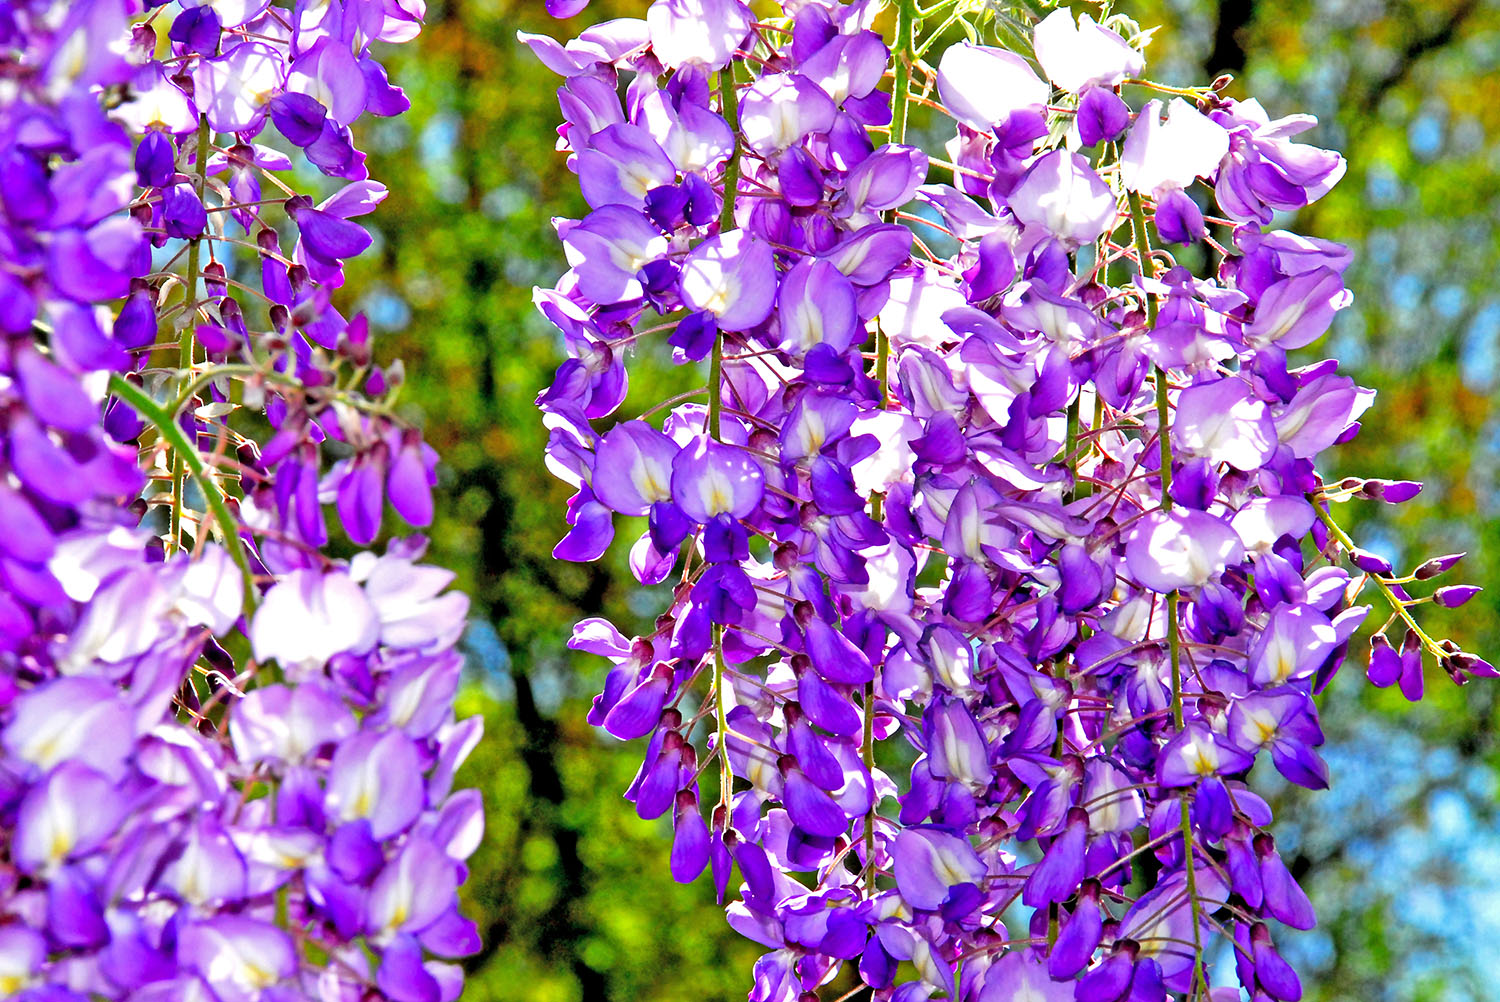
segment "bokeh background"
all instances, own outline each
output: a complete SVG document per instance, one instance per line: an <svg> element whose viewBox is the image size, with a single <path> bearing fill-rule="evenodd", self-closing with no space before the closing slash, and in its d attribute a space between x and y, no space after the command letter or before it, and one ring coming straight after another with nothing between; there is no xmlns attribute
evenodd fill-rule
<svg viewBox="0 0 1500 1002"><path fill-rule="evenodd" d="M605 614L628 630L650 622L662 600L635 587L622 558L585 568L551 560L568 491L542 468L543 430L532 402L561 357L560 337L530 309L531 286L550 284L565 266L549 220L585 211L554 144L557 83L514 38L518 29L569 37L605 16L640 15L647 0L598 0L574 22L551 22L539 0L431 0L422 39L390 56L391 74L414 102L411 114L364 129L371 169L392 191L375 220L377 249L351 267L343 305L367 311L385 359L404 358L408 379L401 402L444 456L432 557L455 570L474 601L463 711L485 716L487 737L468 767L467 783L482 787L490 821L468 888L468 910L479 920L486 947L470 961L469 1002L645 1002L744 998L755 949L728 931L705 883L679 888L668 878L666 823L641 823L621 796L640 754L596 732L582 720L602 667L565 649L573 621ZM1152 78L1187 85L1234 72L1233 97L1257 96L1273 116L1308 111L1322 120L1309 141L1345 151L1351 170L1331 196L1283 225L1355 245L1354 307L1340 315L1328 346L1379 398L1358 441L1340 450L1332 471L1423 479L1426 491L1400 510L1372 504L1354 512L1363 543L1407 566L1433 553L1468 550L1461 573L1491 591L1435 625L1470 650L1500 654L1500 535L1500 4L1493 0L1232 0L1117 3L1143 24L1162 24L1148 51ZM1367 685L1352 663L1323 697L1334 789L1321 796L1267 784L1279 820L1278 843L1320 911L1319 930L1278 939L1300 964L1309 1000L1417 1002L1500 999L1500 846L1496 684L1477 683L1460 691L1434 671L1428 700L1416 707ZM648 357L634 367L630 409L669 394L678 377Z"/></svg>

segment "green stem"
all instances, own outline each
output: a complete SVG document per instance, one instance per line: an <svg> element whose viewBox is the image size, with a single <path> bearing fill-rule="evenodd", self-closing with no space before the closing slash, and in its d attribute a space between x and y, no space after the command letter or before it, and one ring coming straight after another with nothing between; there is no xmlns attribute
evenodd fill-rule
<svg viewBox="0 0 1500 1002"><path fill-rule="evenodd" d="M1181 796L1179 827L1183 841L1186 888L1190 906L1194 951L1192 980L1189 993L1190 999L1206 981L1202 957L1200 904L1197 892L1189 798L1186 792ZM1167 372L1158 365L1155 369L1157 422L1160 450L1161 510L1168 513L1172 510L1171 486L1172 460ZM1180 732L1184 726L1179 619L1179 593L1174 590L1167 595L1167 638L1172 684L1172 714L1175 727ZM1153 278L1155 271L1142 201L1138 192L1131 191L1128 196L1134 238L1141 275L1147 279ZM1159 309L1155 297L1148 292L1146 298L1148 329L1154 329Z"/></svg>
<svg viewBox="0 0 1500 1002"><path fill-rule="evenodd" d="M961 9L955 8L938 28L932 31L924 42L915 49L914 55L917 59L921 59L933 44L938 41L945 31L962 17L963 13ZM932 12L923 12L924 17L932 16Z"/></svg>
<svg viewBox="0 0 1500 1002"><path fill-rule="evenodd" d="M863 762L873 781L874 761L874 714L875 687L873 680L864 685L864 713L861 749ZM865 853L865 875L868 888L873 891L873 877L875 870L874 854L875 850L875 823L876 813L873 795L872 804L866 815L864 839Z"/></svg>
<svg viewBox="0 0 1500 1002"><path fill-rule="evenodd" d="M243 363L226 363L195 371L189 380L180 389L167 410L175 416L180 415L194 394L214 380L224 376L263 380L268 383L295 389L305 389L305 385L295 378L262 366ZM326 397L365 413L392 417L391 407L366 399L347 390L333 389ZM669 403L678 403L697 394L689 393ZM349 386L357 385L359 378L349 380Z"/></svg>
<svg viewBox="0 0 1500 1002"><path fill-rule="evenodd" d="M1375 583L1382 596L1392 610L1416 635L1425 648L1435 653L1439 651L1438 645L1418 624L1405 603L1396 595L1387 581L1378 575L1368 574L1368 578ZM1319 518L1327 527L1332 535L1347 552L1357 548L1353 540L1343 528L1339 526L1325 506L1315 500L1314 508Z"/></svg>
<svg viewBox="0 0 1500 1002"><path fill-rule="evenodd" d="M892 46L892 54L895 61L892 106L891 141L899 144L905 141L908 121L912 55L914 51L914 27L917 14L915 0L899 0L897 8L895 34Z"/></svg>
<svg viewBox="0 0 1500 1002"><path fill-rule="evenodd" d="M1172 504L1170 496L1171 476L1170 412L1167 373L1158 365L1154 371L1156 387L1156 404L1161 464L1160 473L1163 511L1170 511ZM1148 280L1154 278L1155 270L1141 196L1133 191L1128 194L1134 240L1141 276ZM1154 329L1158 314L1158 305L1154 296L1147 293L1146 298L1147 330Z"/></svg>
<svg viewBox="0 0 1500 1002"><path fill-rule="evenodd" d="M956 8L958 5L958 0L940 0L931 6L917 11L918 18L925 20L936 16L951 8Z"/></svg>
<svg viewBox="0 0 1500 1002"><path fill-rule="evenodd" d="M708 380L708 433L713 440L721 441L721 427L722 399L721 390L723 355L723 332L716 334L710 360L710 366Z"/></svg>
<svg viewBox="0 0 1500 1002"><path fill-rule="evenodd" d="M1138 86L1161 93L1183 97L1200 98L1211 92L1211 88L1204 87L1192 88L1182 88L1169 86L1145 79L1125 79L1122 84L1127 85Z"/></svg>
<svg viewBox="0 0 1500 1002"><path fill-rule="evenodd" d="M899 0L892 49L895 65L892 105L891 142L898 144L905 141L908 122L915 27L917 16L916 0ZM874 718L875 712L875 681L871 680L864 688L864 714L861 747L862 760L873 781L875 762ZM890 394L889 339L877 322L875 371L879 392L879 408L887 408ZM865 819L864 845L865 851L864 877L868 891L874 891L876 805L873 798ZM872 518L878 523L883 521L883 497L877 493L872 493L869 500Z"/></svg>
<svg viewBox="0 0 1500 1002"><path fill-rule="evenodd" d="M1067 415L1067 427L1065 451L1069 469L1070 484L1068 501L1083 496L1084 485L1078 483L1079 457L1077 447L1080 429L1081 391L1069 404Z"/></svg>
<svg viewBox="0 0 1500 1002"><path fill-rule="evenodd" d="M712 647L714 662L714 694L718 735L716 750L720 760L720 802L727 813L733 809L731 801L733 781L733 773L726 745L729 732L727 721L727 701L725 697L725 662L723 654L723 626L715 624L712 629Z"/></svg>
<svg viewBox="0 0 1500 1002"><path fill-rule="evenodd" d="M200 264L201 238L194 238L189 244L186 269L184 300L185 323L180 335L179 370L184 380L189 382L195 347L194 320ZM180 546L185 483L187 470L183 453L177 452L174 458L172 478L172 501L170 521L170 532L167 542L168 552ZM201 204L206 188L206 176L211 133L207 116L201 114L197 132L195 188Z"/></svg>
<svg viewBox="0 0 1500 1002"><path fill-rule="evenodd" d="M736 63L732 62L718 73L721 113L729 125L735 144L725 168L723 199L719 223L720 235L735 229L735 205L740 169L737 95L734 87L733 70ZM727 816L732 807L733 772L726 745L728 734L723 645L723 627L717 624L712 628L713 687L718 735L717 751L720 762L720 799ZM722 412L722 374L724 347L723 331L716 334L712 350L708 380L708 434L716 441L721 440Z"/></svg>
<svg viewBox="0 0 1500 1002"><path fill-rule="evenodd" d="M174 458L181 461L202 491L210 514L220 531L225 546L241 573L245 587L245 611L247 616L254 612L256 594L253 575L235 521L229 511L223 491L211 476L200 455L171 415L158 404L143 390L117 374L112 374L109 383L110 392L129 404L140 416L151 424L162 438L173 449Z"/></svg>
<svg viewBox="0 0 1500 1002"><path fill-rule="evenodd" d="M720 233L725 233L735 228L735 196L740 173L739 152L739 125L737 101L733 77L733 63L718 72L721 113L729 127L736 143L728 159L724 175L724 190L719 229Z"/></svg>
<svg viewBox="0 0 1500 1002"><path fill-rule="evenodd" d="M1133 236L1141 275L1148 280L1154 278L1155 270L1146 223L1143 203L1139 192L1131 191L1127 196L1131 215ZM1154 328L1157 317L1157 305L1154 297L1148 295L1146 301L1148 328Z"/></svg>

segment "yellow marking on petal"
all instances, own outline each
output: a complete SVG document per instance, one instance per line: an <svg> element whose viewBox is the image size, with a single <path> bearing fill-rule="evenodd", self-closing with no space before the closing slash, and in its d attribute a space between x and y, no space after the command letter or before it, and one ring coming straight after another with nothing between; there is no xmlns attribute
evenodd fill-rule
<svg viewBox="0 0 1500 1002"><path fill-rule="evenodd" d="M72 842L67 833L61 830L54 831L49 851L49 859L54 863L60 863L66 858L72 848Z"/></svg>
<svg viewBox="0 0 1500 1002"><path fill-rule="evenodd" d="M265 988L276 984L279 980L275 973L259 967L247 961L244 966L245 983L257 988Z"/></svg>

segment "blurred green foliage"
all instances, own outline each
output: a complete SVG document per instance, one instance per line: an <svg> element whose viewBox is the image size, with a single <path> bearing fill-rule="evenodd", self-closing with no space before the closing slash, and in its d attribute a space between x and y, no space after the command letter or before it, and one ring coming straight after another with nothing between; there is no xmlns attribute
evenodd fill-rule
<svg viewBox="0 0 1500 1002"><path fill-rule="evenodd" d="M486 949L471 961L470 1002L743 998L756 948L728 931L706 881L680 888L667 877L667 824L641 822L623 798L640 752L600 736L582 720L602 667L565 649L573 621L604 614L628 630L646 624L661 603L632 584L619 553L591 568L551 560L568 492L541 464L545 432L532 401L561 357L560 337L531 310L531 286L551 284L564 267L549 219L584 213L574 180L553 148L557 83L514 38L517 29L567 36L606 16L640 15L646 0L598 0L573 23L552 23L537 0L438 0L420 42L391 55L392 76L414 102L411 114L364 129L372 173L390 186L376 251L351 267L344 305L366 310L382 340L380 358L406 361L403 403L444 457L431 553L475 600L465 711L486 717L487 735L465 773L485 793L489 828L467 888L469 912L479 919ZM1500 408L1496 407L1500 317L1500 12L1493 1L1168 0L1119 5L1143 24L1163 23L1149 51L1155 79L1188 84L1235 71L1231 96L1257 95L1273 116L1308 110L1324 119L1312 141L1345 150L1352 166L1340 188L1287 226L1353 243L1360 256L1348 276L1358 298L1337 324L1331 345L1361 382L1382 392L1359 440L1339 453L1333 472L1418 477L1429 485L1419 501L1398 510L1372 505L1352 513L1367 544L1409 564L1433 553L1467 548L1466 578L1500 589ZM1479 684L1460 692L1434 671L1435 697L1413 711L1395 693L1369 689L1353 663L1325 696L1336 791L1310 798L1271 788L1295 871L1306 876L1324 923L1318 932L1287 938L1306 972L1309 1000L1484 999L1497 972L1456 937L1455 922L1496 933L1500 914L1478 900L1500 870L1494 839L1495 687ZM1500 652L1500 606L1484 599L1435 620L1466 648ZM630 410L686 387L685 375L653 355L633 360Z"/></svg>

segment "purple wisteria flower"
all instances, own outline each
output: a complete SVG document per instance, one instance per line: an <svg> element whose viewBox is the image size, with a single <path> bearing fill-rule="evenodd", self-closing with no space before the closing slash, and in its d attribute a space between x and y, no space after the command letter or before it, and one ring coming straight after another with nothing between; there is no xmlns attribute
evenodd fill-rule
<svg viewBox="0 0 1500 1002"><path fill-rule="evenodd" d="M1028 55L1009 50L1027 15L1005 16L1003 30L956 8L966 40L934 52L949 25L918 28L903 6L890 41L873 31L878 4L813 0L752 10L738 0L654 0L640 21L562 42L522 38L561 78L562 146L592 213L556 224L571 270L535 300L570 355L537 400L549 433L547 465L573 489L558 558L599 560L623 516L647 520L629 555L642 583L675 582L654 623L637 637L595 618L578 624L571 645L610 662L588 720L621 740L646 739L641 769L625 793L641 817L671 823L673 879L711 879L732 927L767 950L750 975L750 1002L802 1002L856 975L876 1000L1147 1002L1240 993L1292 1002L1301 992L1266 923L1309 928L1314 910L1275 849L1270 808L1251 791L1259 767L1313 790L1330 783L1315 695L1340 667L1368 608L1355 602L1370 578L1404 637L1372 641L1368 677L1418 699L1432 662L1458 680L1494 673L1487 662L1418 631L1414 609L1473 598L1462 584L1414 597L1409 587L1449 570L1449 557L1405 575L1354 545L1334 514L1349 499L1409 500L1415 482L1321 478L1318 455L1354 434L1373 397L1327 361L1294 367L1287 353L1314 347L1349 301L1346 248L1265 225L1323 195L1344 171L1338 154L1291 141L1312 119L1277 119L1212 87L1166 87L1144 78L1147 29L1059 9L1032 26ZM633 351L661 350L705 373L682 398L624 414L627 357L606 332L627 330ZM907 125L918 102L933 111L943 152L911 145ZM1158 242L1199 243L1208 266L1159 268ZM351 783L338 801L349 825L375 819L346 807L363 788Z"/></svg>
<svg viewBox="0 0 1500 1002"><path fill-rule="evenodd" d="M1015 113L1045 105L1050 91L1022 58L1003 49L961 43L946 50L938 68L938 90L945 107L959 122L982 132L1004 125Z"/></svg>
<svg viewBox="0 0 1500 1002"><path fill-rule="evenodd" d="M0 783L0 852L13 876L0 882L0 994L24 1000L211 999L223 1002L361 997L426 1002L458 998L464 977L455 960L478 950L477 928L458 911L457 890L478 840L482 808L474 791L453 791L454 773L479 739L479 722L454 719L466 598L446 591L452 574L420 564L422 539L393 539L340 563L320 551L334 528L360 548L376 541L386 501L412 525L431 522L434 454L381 404L392 372L373 363L367 320L343 317L331 303L343 263L373 243L359 222L386 194L366 173L347 126L364 113L395 115L407 108L370 46L415 37L422 5L341 3L273 10L267 1L187 2L167 8L90 0L19 5L2 19L11 62L27 68L0 97L3 240L0 455L9 474L0 485ZM256 141L269 124L324 174L350 182L321 203L261 181L267 171L292 173L292 159ZM283 222L296 227L297 245L282 253ZM597 364L591 386L609 383L609 365ZM325 469L326 445L342 457Z"/></svg>

